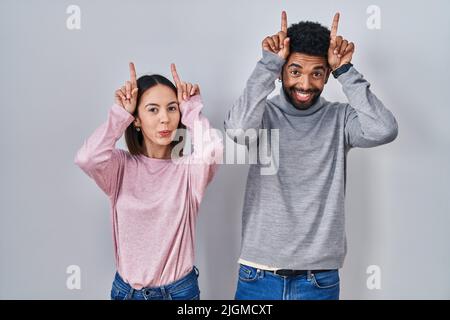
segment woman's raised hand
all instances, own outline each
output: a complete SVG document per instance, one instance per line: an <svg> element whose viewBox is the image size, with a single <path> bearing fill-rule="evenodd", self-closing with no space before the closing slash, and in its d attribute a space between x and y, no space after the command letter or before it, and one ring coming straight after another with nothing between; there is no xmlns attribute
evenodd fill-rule
<svg viewBox="0 0 450 320"><path fill-rule="evenodd" d="M200 94L200 89L198 84L194 84L181 81L181 80L177 72L175 64L172 63L171 66L172 77L173 77L177 90L177 95L178 101L180 104L184 101L188 101L190 97L195 95Z"/></svg>
<svg viewBox="0 0 450 320"><path fill-rule="evenodd" d="M138 90L136 76L135 65L131 62L129 64L130 76L130 80L126 82L124 86L115 91L115 103L123 108L131 114L135 112L137 102Z"/></svg>

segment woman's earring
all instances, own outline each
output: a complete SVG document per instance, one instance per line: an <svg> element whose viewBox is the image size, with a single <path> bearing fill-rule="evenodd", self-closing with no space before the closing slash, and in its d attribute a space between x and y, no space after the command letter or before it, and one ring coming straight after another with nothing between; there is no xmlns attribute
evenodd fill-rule
<svg viewBox="0 0 450 320"><path fill-rule="evenodd" d="M278 79L278 82L282 82L282 80L280 79Z"/></svg>
<svg viewBox="0 0 450 320"><path fill-rule="evenodd" d="M141 131L140 127L136 127L136 131L140 132Z"/></svg>

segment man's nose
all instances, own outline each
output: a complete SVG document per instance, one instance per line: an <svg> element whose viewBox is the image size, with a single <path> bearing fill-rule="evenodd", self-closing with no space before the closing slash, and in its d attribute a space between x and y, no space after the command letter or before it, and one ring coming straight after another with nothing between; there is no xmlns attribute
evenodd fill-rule
<svg viewBox="0 0 450 320"><path fill-rule="evenodd" d="M305 75L302 75L299 80L299 83L301 90L306 91L310 90L311 88L309 77Z"/></svg>

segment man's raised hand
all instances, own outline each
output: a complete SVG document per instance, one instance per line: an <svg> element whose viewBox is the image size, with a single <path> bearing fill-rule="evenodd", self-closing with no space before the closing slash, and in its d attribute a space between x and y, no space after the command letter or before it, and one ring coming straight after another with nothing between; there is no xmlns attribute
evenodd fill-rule
<svg viewBox="0 0 450 320"><path fill-rule="evenodd" d="M336 13L333 19L330 35L330 43L328 51L328 63L330 67L333 71L343 65L351 62L355 47L353 42L349 42L341 36L338 36L337 33L340 15L339 13Z"/></svg>
<svg viewBox="0 0 450 320"><path fill-rule="evenodd" d="M265 38L262 43L263 50L278 54L281 58L286 59L289 55L289 39L287 36L287 15L285 11L283 11L281 17L281 30L276 34Z"/></svg>

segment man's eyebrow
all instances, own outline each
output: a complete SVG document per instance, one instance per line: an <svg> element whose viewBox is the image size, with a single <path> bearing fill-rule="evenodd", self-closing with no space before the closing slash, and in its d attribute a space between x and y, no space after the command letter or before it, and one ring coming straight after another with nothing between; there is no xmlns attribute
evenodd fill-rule
<svg viewBox="0 0 450 320"><path fill-rule="evenodd" d="M288 69L290 67L295 67L302 68L302 66L298 64L294 63L290 63L292 64L288 65Z"/></svg>
<svg viewBox="0 0 450 320"><path fill-rule="evenodd" d="M322 65L317 65L312 68L315 70L319 70L317 69L326 70L326 68ZM302 66L296 63L291 63L288 67L288 68L293 67L297 67L302 69Z"/></svg>

